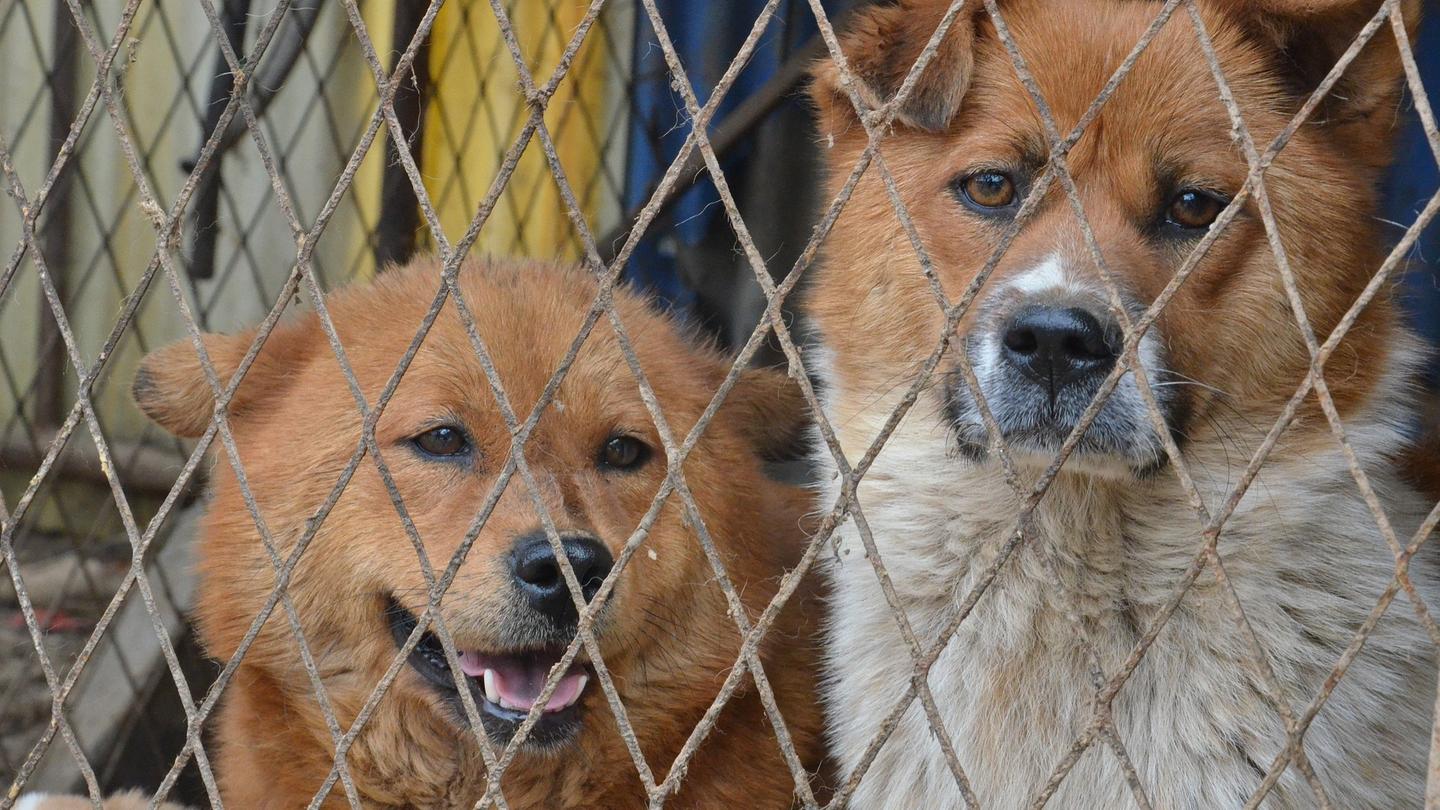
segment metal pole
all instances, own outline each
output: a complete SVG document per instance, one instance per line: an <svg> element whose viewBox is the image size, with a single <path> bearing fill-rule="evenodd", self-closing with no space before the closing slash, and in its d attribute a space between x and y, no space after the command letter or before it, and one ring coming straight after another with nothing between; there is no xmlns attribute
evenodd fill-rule
<svg viewBox="0 0 1440 810"><path fill-rule="evenodd" d="M375 253L377 268L382 270L388 265L404 263L416 252L419 239L420 215L417 197L400 160L399 145L387 134L382 182L381 206L376 236ZM410 78L396 90L393 108L407 140L406 146L417 166L421 165L425 100L428 93L430 79L428 65L429 37L419 45ZM394 60L398 60L418 29L426 9L425 4L411 0L397 0L394 15L394 35L391 47Z"/></svg>
<svg viewBox="0 0 1440 810"><path fill-rule="evenodd" d="M76 113L77 58L80 50L77 32L67 4L53 3L53 59L47 81L50 92L50 153L52 162L67 138ZM58 325L43 297L38 303L39 315L37 382L34 395L33 412L34 424L42 429L58 426L64 414L64 379L68 365ZM46 204L38 248L43 254L62 302L66 300L66 280L71 264L70 202L74 175L80 170L73 160L69 168L58 176Z"/></svg>

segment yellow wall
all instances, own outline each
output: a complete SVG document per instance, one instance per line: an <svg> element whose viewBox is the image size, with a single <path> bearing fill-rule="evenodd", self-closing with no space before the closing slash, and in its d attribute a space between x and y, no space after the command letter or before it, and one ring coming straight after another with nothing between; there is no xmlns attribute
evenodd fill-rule
<svg viewBox="0 0 1440 810"><path fill-rule="evenodd" d="M446 3L435 23L430 62L436 93L427 114L422 160L428 188L448 239L459 240L495 180L505 154L520 133L529 113L520 90L519 75L488 2L479 0ZM592 229L612 221L617 204L596 180L603 158L601 144L616 118L605 92L609 69L603 18L590 33L544 115L561 163ZM581 246L536 137L531 140L502 197L482 231L474 251L502 255L577 257ZM510 3L512 27L538 87L544 87L584 14L586 3L575 0Z"/></svg>

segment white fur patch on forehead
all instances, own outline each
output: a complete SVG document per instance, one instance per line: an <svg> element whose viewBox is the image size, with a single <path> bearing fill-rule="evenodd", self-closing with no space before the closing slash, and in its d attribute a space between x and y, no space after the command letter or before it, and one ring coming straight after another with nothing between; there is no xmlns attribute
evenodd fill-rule
<svg viewBox="0 0 1440 810"><path fill-rule="evenodd" d="M1030 295L1059 290L1078 290L1078 285L1074 285L1066 276L1064 259L1057 253L1049 256L1039 264L1012 279L1005 285L1009 288Z"/></svg>

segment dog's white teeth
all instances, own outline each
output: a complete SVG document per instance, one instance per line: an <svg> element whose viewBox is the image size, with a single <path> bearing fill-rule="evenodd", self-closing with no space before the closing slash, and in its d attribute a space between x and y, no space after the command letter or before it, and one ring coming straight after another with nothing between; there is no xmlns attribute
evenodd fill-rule
<svg viewBox="0 0 1440 810"><path fill-rule="evenodd" d="M485 669L483 673L483 683L486 700L497 705L501 703L501 697L497 685L495 672L490 669Z"/></svg>
<svg viewBox="0 0 1440 810"><path fill-rule="evenodd" d="M575 691L575 696L570 702L570 704L577 702L583 694L584 690L588 683L589 678L588 674L581 673L578 680L578 685Z"/></svg>

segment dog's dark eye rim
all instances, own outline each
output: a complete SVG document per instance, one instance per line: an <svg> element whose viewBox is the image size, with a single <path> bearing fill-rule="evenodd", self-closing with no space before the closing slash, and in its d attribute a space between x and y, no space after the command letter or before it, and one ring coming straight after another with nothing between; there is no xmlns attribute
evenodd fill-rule
<svg viewBox="0 0 1440 810"><path fill-rule="evenodd" d="M1166 224L1186 232L1200 232L1208 229L1234 198L1219 192L1196 186L1187 186L1179 189L1167 200L1162 217ZM1185 205L1187 201L1194 202L1202 206L1198 216L1185 222L1176 217L1177 206Z"/></svg>
<svg viewBox="0 0 1440 810"><path fill-rule="evenodd" d="M625 471L638 468L651 458L653 451L651 447L639 438L625 433L617 433L609 436L600 446L598 456L598 465L604 469Z"/></svg>
<svg viewBox="0 0 1440 810"><path fill-rule="evenodd" d="M1017 208L1022 196L1020 186L1012 172L996 168L982 168L966 172L955 179L952 184L956 196L969 208L979 213L990 215L1009 212ZM1001 193L1004 198L1003 202L987 202L977 199L971 187L972 181L993 180L1003 187Z"/></svg>
<svg viewBox="0 0 1440 810"><path fill-rule="evenodd" d="M424 456L440 459L453 459L467 456L471 453L472 445L470 438L463 428L452 424L442 424L430 428L410 438L409 442L418 452Z"/></svg>

